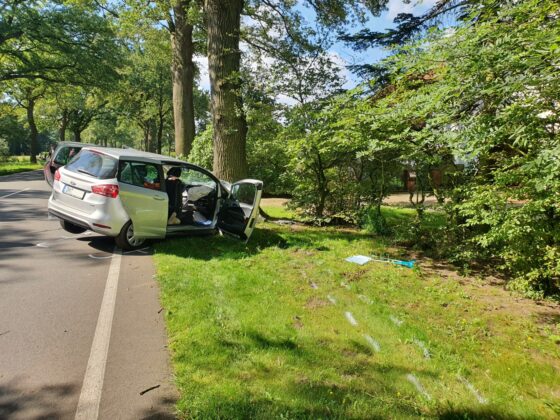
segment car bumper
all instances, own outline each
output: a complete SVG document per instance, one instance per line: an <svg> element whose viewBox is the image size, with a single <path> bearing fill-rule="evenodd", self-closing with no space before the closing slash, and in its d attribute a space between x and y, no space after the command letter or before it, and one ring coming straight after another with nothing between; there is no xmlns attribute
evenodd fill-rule
<svg viewBox="0 0 560 420"><path fill-rule="evenodd" d="M53 200L53 196L56 192L50 196L48 203L48 213L60 219L84 228L104 235L113 237L117 236L124 225L128 220L127 214L113 214L109 215L96 211L90 214L83 213L78 210L65 205L57 203L57 200Z"/></svg>

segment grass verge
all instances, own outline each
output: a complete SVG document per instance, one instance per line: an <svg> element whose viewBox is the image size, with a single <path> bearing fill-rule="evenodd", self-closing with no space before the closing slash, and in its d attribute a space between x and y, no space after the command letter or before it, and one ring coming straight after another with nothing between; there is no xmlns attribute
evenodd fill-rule
<svg viewBox="0 0 560 420"><path fill-rule="evenodd" d="M38 163L34 164L27 162L22 162L19 161L15 162L0 162L0 176L4 175L8 175L21 172L31 171L35 170L42 169L42 165Z"/></svg>
<svg viewBox="0 0 560 420"><path fill-rule="evenodd" d="M343 261L350 255L386 252L386 242L359 231L279 225L261 223L247 245L225 236L180 238L157 244L155 257L176 379L181 396L177 407L182 418L407 418L422 416L429 418L555 418L560 412L560 353L557 341L560 328L560 312L555 308L544 308L523 300L518 305L502 289L445 277L425 269L410 270L380 263L359 266ZM358 325L351 325L345 312L350 312ZM425 391L420 393L415 383Z"/></svg>

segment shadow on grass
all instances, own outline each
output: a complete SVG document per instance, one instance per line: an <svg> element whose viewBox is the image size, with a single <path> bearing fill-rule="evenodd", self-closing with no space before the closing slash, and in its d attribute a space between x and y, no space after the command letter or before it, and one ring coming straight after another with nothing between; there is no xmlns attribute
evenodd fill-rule
<svg viewBox="0 0 560 420"><path fill-rule="evenodd" d="M326 251L331 250L326 243L332 240L339 240L350 242L363 239L370 236L361 232L338 231L334 229L316 228L303 228L296 230L285 228L271 229L267 227L256 228L249 241L245 242L229 236L189 236L179 237L156 243L156 249L158 253L187 258L206 260L213 260L240 259L258 254L264 249L275 247L282 249L304 249L318 251Z"/></svg>

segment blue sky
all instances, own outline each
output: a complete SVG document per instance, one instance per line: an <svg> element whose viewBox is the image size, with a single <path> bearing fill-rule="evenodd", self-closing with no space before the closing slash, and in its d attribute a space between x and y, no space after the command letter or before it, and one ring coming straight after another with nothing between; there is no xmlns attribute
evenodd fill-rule
<svg viewBox="0 0 560 420"><path fill-rule="evenodd" d="M385 11L379 16L373 16L370 14L367 22L364 26L360 25L355 28L348 28L347 31L351 33L357 32L365 27L373 31L382 31L394 27L393 19L400 13L407 13L420 14L426 11L434 5L437 0L411 0L408 2L401 0L389 0ZM356 51L342 42L337 42L329 50L337 56L337 60L341 65L364 64L372 63L378 61L387 55L387 51L381 48L371 48L365 51ZM355 86L360 82L359 78L346 69L342 74L347 80L345 87L350 88ZM313 23L315 16L313 11L307 7L301 5L300 10L304 17L311 23Z"/></svg>

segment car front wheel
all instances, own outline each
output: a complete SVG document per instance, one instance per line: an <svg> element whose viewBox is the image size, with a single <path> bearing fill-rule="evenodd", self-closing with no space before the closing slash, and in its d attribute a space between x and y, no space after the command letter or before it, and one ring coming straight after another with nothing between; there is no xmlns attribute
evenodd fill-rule
<svg viewBox="0 0 560 420"><path fill-rule="evenodd" d="M60 220L60 224L62 228L63 229L69 233L78 234L85 232L87 229L84 228L64 220Z"/></svg>
<svg viewBox="0 0 560 420"><path fill-rule="evenodd" d="M117 246L124 250L131 250L136 249L140 247L145 243L146 239L144 238L139 238L135 236L134 231L133 225L131 220L124 225L119 234L115 239Z"/></svg>

